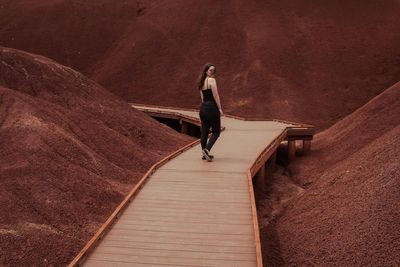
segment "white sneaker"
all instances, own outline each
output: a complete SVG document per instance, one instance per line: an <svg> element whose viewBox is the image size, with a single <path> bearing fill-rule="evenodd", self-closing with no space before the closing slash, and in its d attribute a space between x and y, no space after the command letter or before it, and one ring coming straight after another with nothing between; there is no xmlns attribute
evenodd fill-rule
<svg viewBox="0 0 400 267"><path fill-rule="evenodd" d="M202 160L206 160L207 159L203 156L202 155ZM212 155L209 155L213 160L214 156Z"/></svg>
<svg viewBox="0 0 400 267"><path fill-rule="evenodd" d="M208 162L212 161L212 158L209 154L209 152L206 148L202 150L202 151L203 156L208 160L206 161L210 161Z"/></svg>

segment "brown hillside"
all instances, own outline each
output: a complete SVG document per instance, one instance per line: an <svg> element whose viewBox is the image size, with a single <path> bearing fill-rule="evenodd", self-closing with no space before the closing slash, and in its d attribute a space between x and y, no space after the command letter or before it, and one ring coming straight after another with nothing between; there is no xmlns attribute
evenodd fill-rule
<svg viewBox="0 0 400 267"><path fill-rule="evenodd" d="M178 133L141 112L134 110L125 102L117 98L94 82L75 71L46 58L7 48L0 48L0 235L0 265L14 266L33 265L41 266L46 265L59 266L67 264L73 258L149 168L150 165L195 139Z"/></svg>
<svg viewBox="0 0 400 267"><path fill-rule="evenodd" d="M201 66L208 61L216 63L218 74L218 83L225 112L239 115L278 118L316 124L319 130L326 128L363 105L390 85L400 79L400 25L399 21L400 3L392 0L340 1L328 0L308 1L208 1L164 0L154 1L145 0L109 1L36 1L17 0L4 2L0 6L0 45L18 48L47 56L87 74L111 91L129 101L172 106L197 108L201 102L194 85Z"/></svg>
<svg viewBox="0 0 400 267"><path fill-rule="evenodd" d="M398 266L400 262L400 195L398 191L400 184L400 104L400 84L399 82L374 98L365 105L331 127L315 136L311 155L299 158L289 166L288 170L276 174L264 199L263 222L264 256L269 266L301 266L305 265L326 266Z"/></svg>

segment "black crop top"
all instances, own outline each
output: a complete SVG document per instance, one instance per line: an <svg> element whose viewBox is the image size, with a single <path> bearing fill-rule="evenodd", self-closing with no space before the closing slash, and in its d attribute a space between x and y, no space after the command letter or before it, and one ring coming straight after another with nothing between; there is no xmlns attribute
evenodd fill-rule
<svg viewBox="0 0 400 267"><path fill-rule="evenodd" d="M212 93L212 89L210 87L209 89L201 90L203 94L203 102L207 101L211 101L215 103L217 102L215 100ZM206 78L207 80L207 85L208 85L208 78ZM207 86L205 86L207 87L209 86Z"/></svg>

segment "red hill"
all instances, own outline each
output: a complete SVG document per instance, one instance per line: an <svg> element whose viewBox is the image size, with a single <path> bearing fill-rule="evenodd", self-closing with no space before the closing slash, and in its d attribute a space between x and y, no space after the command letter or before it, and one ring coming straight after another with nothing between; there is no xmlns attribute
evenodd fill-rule
<svg viewBox="0 0 400 267"><path fill-rule="evenodd" d="M400 153L400 83L397 83L342 120L326 130L316 135L313 144L313 151L310 156L298 159L289 168L289 177L276 177L271 182L272 188L267 197L264 223L264 235L265 241L264 254L271 266L281 265L288 266L314 265L319 266L335 265L340 266L397 266L400 262L400 206L398 189L400 185L400 167L399 163ZM276 219L271 219L275 213Z"/></svg>
<svg viewBox="0 0 400 267"><path fill-rule="evenodd" d="M0 265L47 265L58 266L67 264L72 259L106 219L152 164L195 139L178 133L141 112L134 110L125 102L119 99L94 82L75 71L44 57L12 49L0 47L0 54L0 251Z"/></svg>
<svg viewBox="0 0 400 267"><path fill-rule="evenodd" d="M175 0L165 1L72 1L33 1L18 0L2 3L0 7L0 44L45 55L82 72L100 83L108 89L128 101L172 106L197 108L201 102L195 87L195 81L202 65L209 60L217 65L218 83L225 112L247 116L278 118L316 124L319 130L326 128L360 107L400 78L400 55L398 49L400 44L399 1L340 1L327 0L309 1L203 1L199 2Z"/></svg>

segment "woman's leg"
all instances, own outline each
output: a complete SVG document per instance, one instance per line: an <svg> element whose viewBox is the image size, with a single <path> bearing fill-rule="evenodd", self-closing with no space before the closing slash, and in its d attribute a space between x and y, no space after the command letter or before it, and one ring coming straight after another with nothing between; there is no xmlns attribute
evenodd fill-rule
<svg viewBox="0 0 400 267"><path fill-rule="evenodd" d="M201 126L201 148L203 149L207 147L207 141L210 128L210 124L207 119L202 112L200 112Z"/></svg>
<svg viewBox="0 0 400 267"><path fill-rule="evenodd" d="M206 148L207 148L209 152L220 135L220 130L221 124L220 119L220 115L218 112L216 115L215 113L211 122L212 132L212 134L209 140L208 141Z"/></svg>

